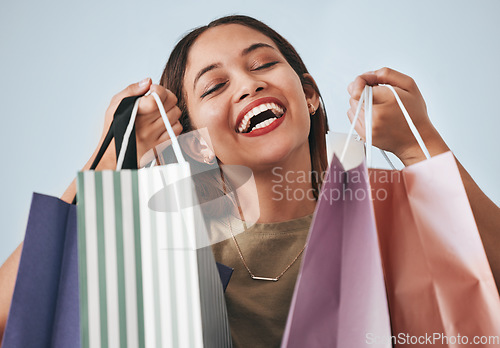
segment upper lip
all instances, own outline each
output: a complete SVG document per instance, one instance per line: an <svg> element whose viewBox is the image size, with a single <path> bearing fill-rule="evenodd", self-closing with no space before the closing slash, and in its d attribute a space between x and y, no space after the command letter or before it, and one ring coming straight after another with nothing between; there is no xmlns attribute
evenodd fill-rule
<svg viewBox="0 0 500 348"><path fill-rule="evenodd" d="M245 115L251 110L255 107L262 104L270 103L274 103L278 105L284 109L286 112L286 109L281 101L276 98L272 97L264 97L253 101L244 107L240 112L236 120L235 126L235 130L237 131L240 124Z"/></svg>

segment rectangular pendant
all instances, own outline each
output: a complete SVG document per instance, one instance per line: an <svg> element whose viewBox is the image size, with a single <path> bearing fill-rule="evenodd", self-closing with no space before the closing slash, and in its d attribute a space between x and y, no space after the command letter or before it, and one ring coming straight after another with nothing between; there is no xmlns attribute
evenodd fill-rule
<svg viewBox="0 0 500 348"><path fill-rule="evenodd" d="M260 277L256 276L252 276L252 279L257 280L272 281L278 281L278 279L276 278Z"/></svg>

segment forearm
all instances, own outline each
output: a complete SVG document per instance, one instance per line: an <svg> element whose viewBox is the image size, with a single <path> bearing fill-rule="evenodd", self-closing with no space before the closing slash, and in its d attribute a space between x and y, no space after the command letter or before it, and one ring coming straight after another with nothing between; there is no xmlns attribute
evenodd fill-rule
<svg viewBox="0 0 500 348"><path fill-rule="evenodd" d="M1 343L6 324L14 289L23 244L21 243L9 257L5 262L0 268L0 346Z"/></svg>
<svg viewBox="0 0 500 348"><path fill-rule="evenodd" d="M461 176L474 216L486 253L498 289L500 289L500 208L492 201L488 198L475 182L458 160L457 163Z"/></svg>
<svg viewBox="0 0 500 348"><path fill-rule="evenodd" d="M408 76L388 68L384 68L360 75L349 85L348 90L351 97L348 115L352 122L363 91L366 85L373 86L372 125L373 133L373 145L392 152L407 166L426 159L417 142L406 122L402 117L401 111L391 91L385 87L377 86L381 84L387 84L394 87L413 121L431 155L434 156L450 150L429 119L425 102L414 80ZM498 289L500 289L500 253L496 252L500 249L500 210L481 190L464 168L457 160L459 170L469 201ZM364 136L364 124L358 120L357 130L359 135Z"/></svg>

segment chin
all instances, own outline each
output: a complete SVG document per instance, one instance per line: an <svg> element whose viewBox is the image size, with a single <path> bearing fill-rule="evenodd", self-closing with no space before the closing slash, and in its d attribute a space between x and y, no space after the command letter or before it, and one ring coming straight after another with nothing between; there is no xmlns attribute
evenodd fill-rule
<svg viewBox="0 0 500 348"><path fill-rule="evenodd" d="M275 143L271 145L267 145L259 151L256 149L255 154L256 154L252 162L256 163L255 164L255 168L264 168L281 166L283 165L292 158L293 161L300 161L304 160L310 156L304 156L305 147L304 149L303 146L292 146L290 143L287 147L287 143ZM303 144L307 146L307 154L309 154L309 148L308 143Z"/></svg>

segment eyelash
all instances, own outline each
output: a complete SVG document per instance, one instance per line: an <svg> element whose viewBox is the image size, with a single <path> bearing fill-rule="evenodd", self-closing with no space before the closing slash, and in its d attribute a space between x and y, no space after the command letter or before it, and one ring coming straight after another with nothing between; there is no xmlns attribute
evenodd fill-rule
<svg viewBox="0 0 500 348"><path fill-rule="evenodd" d="M209 95L210 94L215 92L224 86L227 82L228 81L221 83L217 84L212 88L203 93L200 98L203 98ZM274 61L262 65L252 70L254 70L254 71L258 70L262 70L268 68L269 68L279 63L278 61Z"/></svg>
<svg viewBox="0 0 500 348"><path fill-rule="evenodd" d="M218 90L224 86L227 82L228 81L221 83L217 84L212 88L203 93L200 98L203 98L212 93Z"/></svg>
<svg viewBox="0 0 500 348"><path fill-rule="evenodd" d="M260 70L268 68L277 64L279 62L277 61L272 61L274 62L270 62L262 65L254 69L255 70Z"/></svg>

